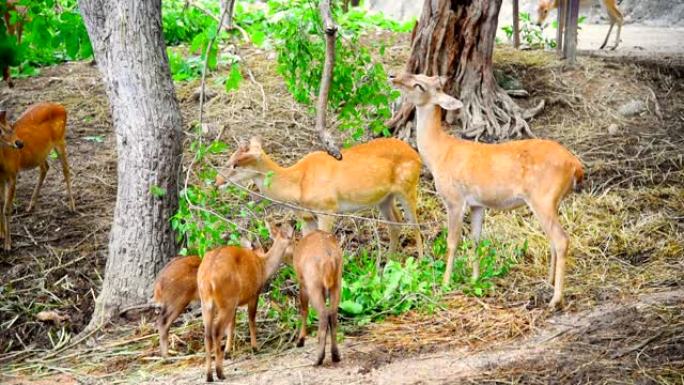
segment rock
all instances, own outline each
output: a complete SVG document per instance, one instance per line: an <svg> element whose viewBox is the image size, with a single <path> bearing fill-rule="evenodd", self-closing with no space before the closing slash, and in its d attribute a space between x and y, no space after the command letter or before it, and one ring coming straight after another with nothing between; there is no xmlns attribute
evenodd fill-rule
<svg viewBox="0 0 684 385"><path fill-rule="evenodd" d="M646 111L647 107L646 103L640 100L632 100L622 105L618 109L618 113L624 117L628 117L638 115Z"/></svg>
<svg viewBox="0 0 684 385"><path fill-rule="evenodd" d="M617 134L619 130L619 126L617 124L613 123L608 126L607 130L610 135L615 135Z"/></svg>

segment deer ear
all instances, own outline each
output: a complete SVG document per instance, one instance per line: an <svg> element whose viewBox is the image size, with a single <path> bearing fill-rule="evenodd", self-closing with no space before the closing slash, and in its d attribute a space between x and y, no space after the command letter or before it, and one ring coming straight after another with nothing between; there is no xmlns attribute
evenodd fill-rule
<svg viewBox="0 0 684 385"><path fill-rule="evenodd" d="M240 246L244 248L251 249L252 249L252 244L250 240L244 237L241 237L240 240Z"/></svg>
<svg viewBox="0 0 684 385"><path fill-rule="evenodd" d="M463 107L463 103L457 99L451 96L444 93L439 93L437 96L437 102L443 109L448 110L455 110L459 109Z"/></svg>
<svg viewBox="0 0 684 385"><path fill-rule="evenodd" d="M287 238L290 239L293 237L294 233L294 229L292 225L286 222L281 225L280 231L281 229L281 234Z"/></svg>
<svg viewBox="0 0 684 385"><path fill-rule="evenodd" d="M249 142L245 140L241 140L238 144L238 149L243 150L247 150L249 146Z"/></svg>

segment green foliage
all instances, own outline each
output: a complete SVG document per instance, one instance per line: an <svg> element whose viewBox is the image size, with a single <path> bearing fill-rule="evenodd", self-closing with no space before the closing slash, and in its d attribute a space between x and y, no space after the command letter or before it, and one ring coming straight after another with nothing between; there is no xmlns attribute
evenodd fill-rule
<svg viewBox="0 0 684 385"><path fill-rule="evenodd" d="M529 13L522 12L519 14L520 20L520 33L521 43L526 45L532 49L556 48L557 42L555 38L548 38L543 35L543 26L539 26L531 20L531 17ZM513 25L504 25L502 30L506 35L509 40L511 40L513 36ZM586 16L580 16L578 19L578 29L581 29L582 24L584 24L586 20ZM557 20L553 20L551 24L553 29L558 29L558 25Z"/></svg>
<svg viewBox="0 0 684 385"><path fill-rule="evenodd" d="M366 16L364 12L357 10L344 14L335 8L335 17L339 24L339 36L336 43L335 64L329 98L329 108L337 113L341 131L350 131L354 139L359 140L368 128L374 134L389 134L383 122L392 116L388 101L395 99L399 94L388 85L386 72L381 64L373 60L370 50L361 43L361 33L372 26L402 29L398 23L388 21L380 16ZM298 102L312 106L319 89L325 54L325 43L321 20L316 3L304 0L284 1L271 0L269 4L268 18L278 56L278 71L285 79L288 88Z"/></svg>
<svg viewBox="0 0 684 385"><path fill-rule="evenodd" d="M25 21L22 42L18 45L17 60L13 65L20 66L14 71L14 76L29 76L37 73L36 67L59 63L65 61L89 59L92 55L92 47L84 24L80 14L76 0L20 0L18 5L26 7L26 15L20 15L13 11L10 18L14 21L21 19Z"/></svg>

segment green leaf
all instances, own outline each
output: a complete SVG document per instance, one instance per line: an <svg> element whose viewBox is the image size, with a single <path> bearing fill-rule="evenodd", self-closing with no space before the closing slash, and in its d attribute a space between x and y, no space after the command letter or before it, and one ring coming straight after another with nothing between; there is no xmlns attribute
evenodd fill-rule
<svg viewBox="0 0 684 385"><path fill-rule="evenodd" d="M155 185L154 185L150 187L150 193L154 196L158 198L160 198L166 195L166 189L160 187Z"/></svg>
<svg viewBox="0 0 684 385"><path fill-rule="evenodd" d="M239 65L236 63L231 66L231 70L226 80L225 85L226 92L231 92L231 91L239 89L240 84L242 80L242 76L240 72Z"/></svg>
<svg viewBox="0 0 684 385"><path fill-rule="evenodd" d="M362 313L363 311L363 305L347 300L346 301L342 301L339 306L340 309L346 313L353 315L358 315Z"/></svg>
<svg viewBox="0 0 684 385"><path fill-rule="evenodd" d="M273 171L269 171L265 174L264 181L264 186L268 188L271 186L273 175L274 177L274 173Z"/></svg>

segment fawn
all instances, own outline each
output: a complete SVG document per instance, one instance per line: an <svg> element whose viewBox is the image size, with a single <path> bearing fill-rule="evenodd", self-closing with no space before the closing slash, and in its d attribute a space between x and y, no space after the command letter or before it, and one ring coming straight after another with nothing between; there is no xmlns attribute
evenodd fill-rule
<svg viewBox="0 0 684 385"><path fill-rule="evenodd" d="M160 348L162 357L168 357L168 334L170 327L173 322L191 302L199 301L199 296L197 286L197 274L201 261L199 257L194 255L176 258L169 262L160 272L155 282L154 289L154 301L161 307L159 316L157 320L157 327L159 335Z"/></svg>
<svg viewBox="0 0 684 385"><path fill-rule="evenodd" d="M616 23L618 27L614 46L611 47L611 50L615 50L618 46L620 42L620 36L624 18L622 13L618 7L616 0L602 0L610 19L610 27L603 43L600 47L602 50L607 44L613 28ZM540 0L537 7L537 25L541 26L547 17L550 11L559 7L559 0ZM580 5L584 5L594 2L591 0L580 0ZM561 20L561 28L562 30L566 20Z"/></svg>
<svg viewBox="0 0 684 385"><path fill-rule="evenodd" d="M294 230L290 225L283 225L280 229L273 227L269 229L274 241L269 251L264 254L240 247L228 246L212 250L206 254L198 270L197 281L205 331L206 367L206 382L213 382L211 367L212 351L215 357L216 376L224 380L223 367L224 354L230 351L234 332L236 310L238 306L247 305L252 349L257 349L256 330L256 316L258 297L265 282L277 269L291 241ZM221 353L221 342L227 330L227 341L225 347L225 353Z"/></svg>
<svg viewBox="0 0 684 385"><path fill-rule="evenodd" d="M297 343L298 348L303 346L307 335L307 324L309 300L319 315L318 338L319 350L315 365L321 365L325 356L326 337L330 334L332 362L340 362L340 356L337 345L337 315L340 298L341 282L343 266L342 252L334 236L327 232L316 230L305 235L295 246L293 254L293 264L300 286L299 296L300 300L301 329ZM326 308L326 296L330 305Z"/></svg>
<svg viewBox="0 0 684 385"><path fill-rule="evenodd" d="M71 189L70 172L67 157L66 142L65 138L67 113L63 105L52 103L40 103L30 107L11 125L6 121L6 111L0 111L0 181L4 190L4 202L0 224L0 235L4 235L4 245L5 251L11 249L11 236L9 223L16 185L17 175L20 171L40 167L40 173L38 182L34 189L27 211L32 211L35 206L38 195L49 167L47 157L54 148L60 160L69 198L69 208L74 212L75 204Z"/></svg>
<svg viewBox="0 0 684 385"><path fill-rule="evenodd" d="M533 139L513 141L499 144L486 144L467 141L452 137L441 126L442 112L439 106L447 110L456 110L464 106L459 100L445 93L442 89L447 79L422 75L403 74L398 76L390 76L391 83L400 90L407 100L416 106L417 122L416 132L418 149L434 178L437 191L446 205L448 220L448 258L443 284L449 284L453 266L454 254L458 245L464 213L467 207L471 207L471 227L473 242L478 243L483 222L484 208L509 209L527 204L539 220L547 236L551 241L551 252L549 280L554 286L554 293L549 306L554 307L561 304L568 237L561 226L558 217L558 210L561 200L581 183L584 177L584 172L580 161L563 146L554 141ZM479 261L475 256L472 266L474 280L479 276Z"/></svg>
<svg viewBox="0 0 684 385"><path fill-rule="evenodd" d="M281 167L264 152L259 138L252 138L249 144L243 143L231 156L227 165L230 174L226 176L234 182L250 179L254 181L261 192L269 198L296 204L306 208L329 213L342 213L377 207L386 220L396 222L401 221L401 216L395 204L395 199L401 204L410 221L417 224L417 215L416 211L421 163L419 155L407 144L397 139L377 139L342 150L343 159L339 161L321 151L310 153L290 167ZM389 225L390 241L389 252L393 253L398 245L399 225ZM318 229L331 232L334 218L327 215L318 215ZM423 245L419 228L415 227L414 233L419 257L423 256ZM219 174L215 183L219 186L225 184L227 180ZM268 184L265 177L272 175Z"/></svg>

